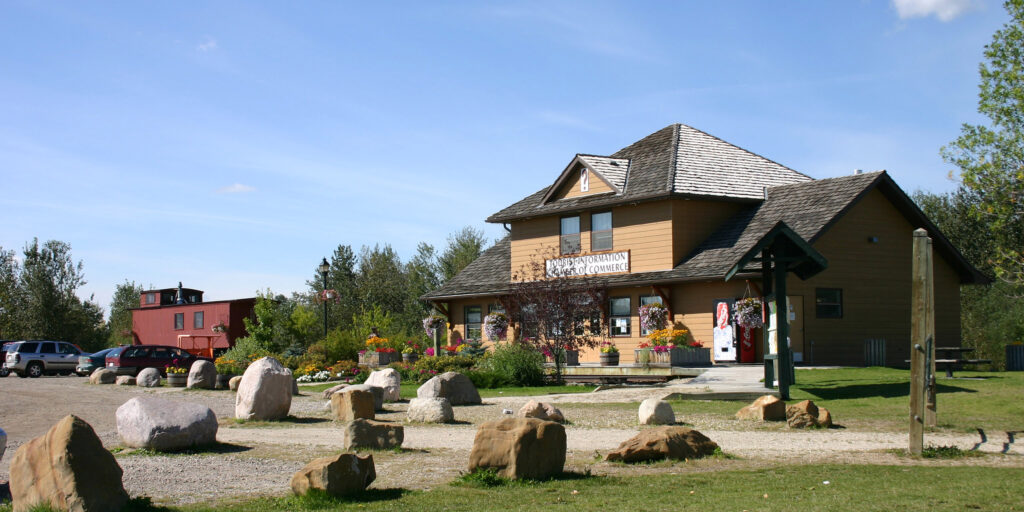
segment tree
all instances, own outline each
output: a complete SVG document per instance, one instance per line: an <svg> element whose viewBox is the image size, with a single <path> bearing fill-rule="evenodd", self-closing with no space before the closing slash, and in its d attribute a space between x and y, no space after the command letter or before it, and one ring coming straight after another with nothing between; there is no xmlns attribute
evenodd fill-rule
<svg viewBox="0 0 1024 512"><path fill-rule="evenodd" d="M421 242L417 247L417 253L405 266L407 277L407 291L406 302L402 321L403 325L411 325L414 332L422 319L429 313L430 309L427 304L418 298L440 286L439 270L434 247L429 244Z"/></svg>
<svg viewBox="0 0 1024 512"><path fill-rule="evenodd" d="M980 78L978 111L990 119L989 126L964 124L959 138L942 150L943 158L959 167L964 190L979 207L972 213L991 228L986 232L992 239L994 251L990 260L997 276L1010 283L1024 286L1024 0L1007 0L1004 5L1012 19L993 35L992 42L985 47L984 55L987 61L980 64Z"/></svg>
<svg viewBox="0 0 1024 512"><path fill-rule="evenodd" d="M985 222L985 218L974 214L981 208L976 202L977 198L962 186L955 191L947 194L936 194L920 191L913 192L912 198L926 215L967 259L978 269L990 275L994 272L991 255L995 249L992 237L988 234L991 229Z"/></svg>
<svg viewBox="0 0 1024 512"><path fill-rule="evenodd" d="M551 355L555 362L555 380L561 382L563 353L567 350L578 350L584 347L595 348L599 341L600 327L595 328L594 323L604 324L599 320L606 302L606 290L590 276L573 276L571 268L548 271L544 258L539 254L513 274L508 306L510 317L519 322L520 341Z"/></svg>
<svg viewBox="0 0 1024 512"><path fill-rule="evenodd" d="M371 249L363 247L360 254L358 272L356 279L359 302L362 312L373 306L378 306L394 317L399 315L404 311L406 299L408 282L405 268L396 252L386 243L383 247L378 245Z"/></svg>
<svg viewBox="0 0 1024 512"><path fill-rule="evenodd" d="M486 240L482 230L475 230L470 225L448 236L448 245L437 261L441 274L442 283L448 281L469 264L479 257L485 248Z"/></svg>
<svg viewBox="0 0 1024 512"><path fill-rule="evenodd" d="M23 299L19 285L20 266L15 257L15 252L4 250L0 245L0 339L15 339L21 337L20 333L22 332L21 321L23 317L21 304Z"/></svg>
<svg viewBox="0 0 1024 512"><path fill-rule="evenodd" d="M107 346L115 346L134 343L132 331L133 325L131 308L139 307L139 302L143 287L132 281L126 281L117 286L111 301L109 319L107 324L108 336Z"/></svg>

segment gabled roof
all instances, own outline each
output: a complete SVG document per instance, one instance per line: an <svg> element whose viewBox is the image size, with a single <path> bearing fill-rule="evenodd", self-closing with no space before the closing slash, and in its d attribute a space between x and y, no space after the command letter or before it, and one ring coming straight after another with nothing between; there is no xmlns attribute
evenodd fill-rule
<svg viewBox="0 0 1024 512"><path fill-rule="evenodd" d="M552 200L552 198L573 174L578 165L583 165L613 189L614 193L621 195L625 187L628 173L629 160L602 156L577 154L554 183L546 191L541 202L546 203Z"/></svg>
<svg viewBox="0 0 1024 512"><path fill-rule="evenodd" d="M505 208L488 218L487 222L502 222L613 205L632 203L672 196L717 198L741 201L754 201L763 199L764 187L811 181L810 177L696 129L682 124L674 124L657 131L607 157L578 155L588 162L592 160L595 166L591 168L608 178L607 169L600 168L601 160L628 160L628 167L621 193L548 201L550 187L543 189Z"/></svg>
<svg viewBox="0 0 1024 512"><path fill-rule="evenodd" d="M642 285L675 282L720 280L770 231L782 222L801 238L812 244L873 189L878 188L914 226L925 228L933 239L934 248L956 269L962 283L987 283L991 280L974 268L884 171L840 177L808 181L769 188L762 203L743 209L728 220L671 270L594 277L607 286ZM491 249L505 251L488 255L490 262L483 267L494 273L502 270L504 277L482 276L487 281L464 280L461 273L438 290L423 297L434 300L481 294L503 294L509 289L510 246L506 239ZM471 281L482 286L467 287Z"/></svg>

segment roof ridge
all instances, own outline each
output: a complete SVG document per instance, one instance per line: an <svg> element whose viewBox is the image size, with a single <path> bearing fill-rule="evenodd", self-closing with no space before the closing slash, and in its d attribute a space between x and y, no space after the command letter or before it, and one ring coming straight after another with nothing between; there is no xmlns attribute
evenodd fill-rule
<svg viewBox="0 0 1024 512"><path fill-rule="evenodd" d="M886 170L879 170L877 171L865 172L858 174L854 174L817 179L811 181L783 184L768 187L769 191L773 189L777 189L786 187L803 186L810 186L813 184L819 185L831 182L845 180L860 178L862 179L868 176L879 176L883 174L888 174Z"/></svg>
<svg viewBox="0 0 1024 512"><path fill-rule="evenodd" d="M732 143L692 126L681 123L675 123L676 129L680 126L684 126L697 132L712 138L729 146L733 147L758 158L765 160L795 173L813 180L814 178L808 175L784 165L764 156ZM675 158L675 153L672 157Z"/></svg>
<svg viewBox="0 0 1024 512"><path fill-rule="evenodd" d="M677 157L678 157L680 142L679 144L680 134L679 128L682 123L675 123L673 126L673 149L671 153L670 160L669 169L667 173L668 177L667 190L671 194L674 190L675 177L677 170Z"/></svg>
<svg viewBox="0 0 1024 512"><path fill-rule="evenodd" d="M619 157L615 157L608 155L602 155L582 153L577 153L576 156L590 157L603 158L619 160L629 160L629 158Z"/></svg>

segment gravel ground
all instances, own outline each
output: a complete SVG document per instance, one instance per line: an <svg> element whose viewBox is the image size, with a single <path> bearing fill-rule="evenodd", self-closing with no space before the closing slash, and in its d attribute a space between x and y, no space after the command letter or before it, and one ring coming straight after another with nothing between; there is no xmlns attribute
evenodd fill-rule
<svg viewBox="0 0 1024 512"><path fill-rule="evenodd" d="M231 392L90 385L80 377L45 377L38 379L0 378L0 426L9 433L7 452L0 464L0 483L8 480L9 460L19 445L43 433L65 414L76 414L90 423L108 448L119 448L114 413L117 407L132 397L152 393L171 399L198 402L211 407L222 423L217 440L227 444L214 453L156 456L120 450L116 455L124 471L125 488L133 495L146 495L161 503L205 502L287 492L290 476L312 458L337 454L341 445L342 432L330 422L319 393L304 393L292 401L292 421L236 424L233 420L234 396ZM815 462L902 464L977 464L1024 467L1024 446L1012 445L1009 456L997 455L951 461L921 461L899 456L887 451L906 447L906 434L840 429L802 431L711 416L685 417L686 422L718 443L724 452L739 457L735 460L712 460L671 464L632 466L599 462L601 456L638 432L635 408L599 405L603 403L635 402L666 394L666 387L612 389L595 393L558 395L542 398L558 404L569 421L567 469L604 474L705 471ZM517 409L535 396L487 398L484 405L455 407L456 424L443 426L407 424L402 452L373 451L378 476L374 488L400 487L426 489L449 482L464 470L478 424L503 417L502 409ZM976 435L940 433L926 435L926 443L971 448L980 440ZM387 412L378 413L378 419L404 421L407 403L386 404ZM1003 447L1001 438L981 445L983 452L999 452Z"/></svg>

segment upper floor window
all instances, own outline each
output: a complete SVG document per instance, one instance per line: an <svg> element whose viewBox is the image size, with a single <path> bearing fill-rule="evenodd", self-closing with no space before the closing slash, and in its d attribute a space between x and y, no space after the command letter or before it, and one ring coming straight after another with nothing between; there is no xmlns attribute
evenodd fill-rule
<svg viewBox="0 0 1024 512"><path fill-rule="evenodd" d="M612 212L607 212L595 213L591 215L591 251L601 251L612 250L613 246L612 229Z"/></svg>
<svg viewBox="0 0 1024 512"><path fill-rule="evenodd" d="M816 288L816 298L815 302L816 308L816 318L842 318L842 289L836 288Z"/></svg>
<svg viewBox="0 0 1024 512"><path fill-rule="evenodd" d="M156 293L146 293L145 296L145 303L148 304L152 304L156 303Z"/></svg>
<svg viewBox="0 0 1024 512"><path fill-rule="evenodd" d="M193 327L196 329L202 329L204 326L204 314L201 310L197 312L194 312Z"/></svg>
<svg viewBox="0 0 1024 512"><path fill-rule="evenodd" d="M562 217L560 220L560 242L561 254L574 254L579 253L581 249L580 234L580 216L573 216L571 217Z"/></svg>

